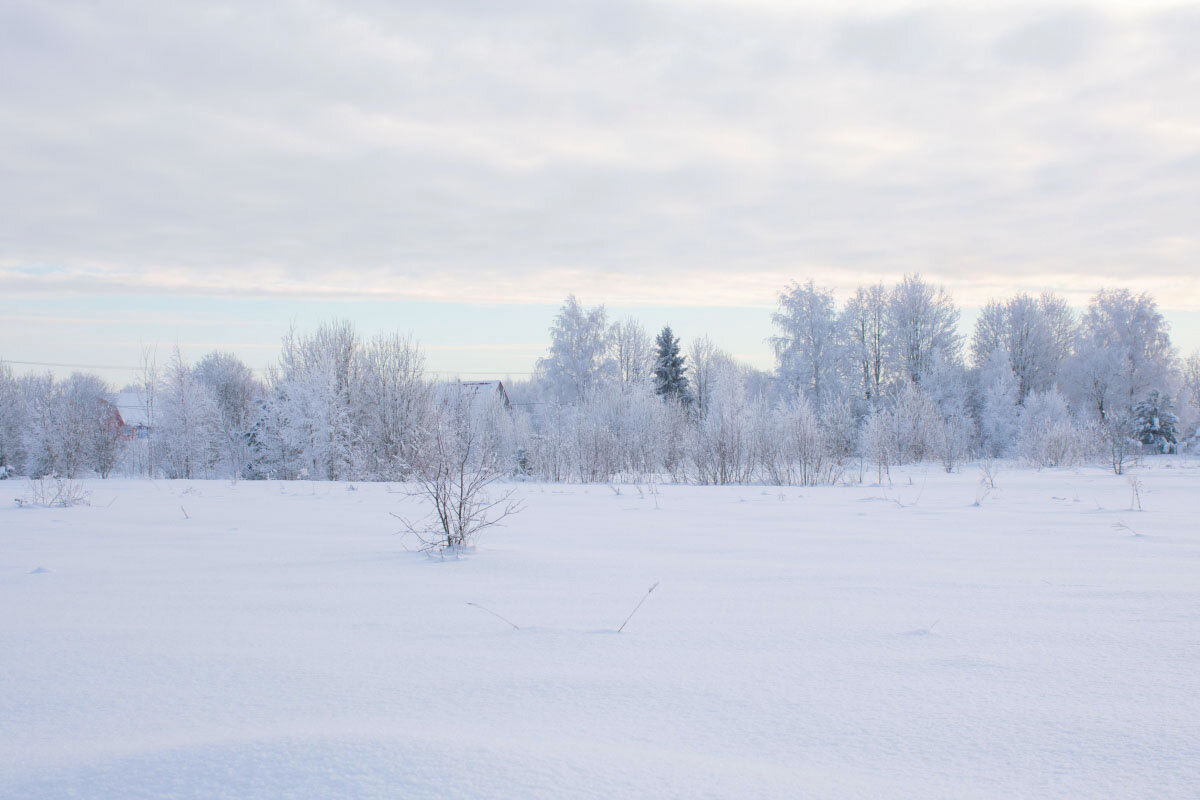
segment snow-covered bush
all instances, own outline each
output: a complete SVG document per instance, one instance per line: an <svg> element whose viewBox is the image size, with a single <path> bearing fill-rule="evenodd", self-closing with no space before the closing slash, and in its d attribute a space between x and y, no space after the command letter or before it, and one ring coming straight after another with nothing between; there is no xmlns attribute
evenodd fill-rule
<svg viewBox="0 0 1200 800"><path fill-rule="evenodd" d="M877 473L877 483L882 484L884 476L889 474L890 467L898 463L894 433L893 411L885 407L877 406L872 408L863 422L859 437L859 456L866 462L874 465Z"/></svg>
<svg viewBox="0 0 1200 800"><path fill-rule="evenodd" d="M939 416L937 408L929 397L915 384L904 382L895 397L889 412L884 418L891 428L890 433L893 463L907 463L920 462L936 456L937 429Z"/></svg>
<svg viewBox="0 0 1200 800"><path fill-rule="evenodd" d="M1081 461L1086 452L1085 439L1075 425L1064 397L1055 389L1042 393L1033 391L1027 397L1018 417L1016 449L1018 455L1027 462L1037 467L1052 467L1073 466Z"/></svg>
<svg viewBox="0 0 1200 800"><path fill-rule="evenodd" d="M764 480L774 484L808 486L834 483L842 474L843 462L833 435L833 429L824 424L808 399L802 395L788 403L779 405L767 415L756 415L763 420L762 433L757 437L760 444L760 459Z"/></svg>
<svg viewBox="0 0 1200 800"><path fill-rule="evenodd" d="M974 429L973 421L965 409L952 409L940 415L934 426L934 443L938 457L946 472L953 472L961 462L970 456Z"/></svg>
<svg viewBox="0 0 1200 800"><path fill-rule="evenodd" d="M736 366L730 362L719 362L714 365L706 406L702 411L698 408L697 418L689 438L689 453L694 480L702 484L749 483L755 472L752 419L746 412L746 395L744 386Z"/></svg>
<svg viewBox="0 0 1200 800"><path fill-rule="evenodd" d="M17 506L56 507L70 507L80 505L89 505L91 493L85 489L82 483L76 480L55 476L48 476L29 480L26 493L21 497L15 499Z"/></svg>

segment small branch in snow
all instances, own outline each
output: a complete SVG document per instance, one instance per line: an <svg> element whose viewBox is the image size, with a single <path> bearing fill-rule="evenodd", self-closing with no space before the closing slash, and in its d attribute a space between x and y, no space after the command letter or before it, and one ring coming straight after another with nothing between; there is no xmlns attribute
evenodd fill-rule
<svg viewBox="0 0 1200 800"><path fill-rule="evenodd" d="M1125 530L1135 537L1142 537L1143 535L1134 529L1123 520L1121 520L1111 526L1117 530Z"/></svg>
<svg viewBox="0 0 1200 800"><path fill-rule="evenodd" d="M1143 482L1135 476L1128 476L1128 482L1131 488L1131 497L1130 510L1143 511L1140 496L1141 491L1144 486Z"/></svg>
<svg viewBox="0 0 1200 800"><path fill-rule="evenodd" d="M183 514L185 518L186 519L190 520L190 516L187 513L185 508L181 505L180 507Z"/></svg>
<svg viewBox="0 0 1200 800"><path fill-rule="evenodd" d="M467 601L467 605L480 609L510 625L515 630L520 630L519 626L502 616L479 604Z"/></svg>
<svg viewBox="0 0 1200 800"><path fill-rule="evenodd" d="M628 616L617 631L618 633L622 632L624 628L640 608L645 601L656 588L660 584L657 580L648 590L646 594L641 599Z"/></svg>

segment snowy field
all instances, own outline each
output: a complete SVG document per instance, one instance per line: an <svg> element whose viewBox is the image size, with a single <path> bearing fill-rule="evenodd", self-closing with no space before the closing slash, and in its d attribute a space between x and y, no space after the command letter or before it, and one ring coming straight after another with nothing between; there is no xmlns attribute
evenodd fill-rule
<svg viewBox="0 0 1200 800"><path fill-rule="evenodd" d="M1105 471L1004 471L978 507L978 469L947 476L933 467L896 473L893 487L660 487L657 496L626 486L520 485L527 508L463 559L441 562L404 550L394 514L413 510L413 500L373 484L95 481L89 508L15 508L22 482L0 483L0 798L285 797L939 797L1200 798L1200 464L1168 460L1141 471L1143 511L1131 511L1130 483ZM654 581L662 581L622 634L614 631ZM468 602L477 603L521 626L518 630Z"/></svg>

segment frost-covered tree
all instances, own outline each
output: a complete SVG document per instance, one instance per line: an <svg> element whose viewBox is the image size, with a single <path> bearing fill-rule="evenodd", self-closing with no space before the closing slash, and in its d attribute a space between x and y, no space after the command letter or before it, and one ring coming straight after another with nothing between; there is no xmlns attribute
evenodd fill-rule
<svg viewBox="0 0 1200 800"><path fill-rule="evenodd" d="M93 468L90 451L94 432L105 413L105 400L110 391L98 377L77 372L72 374L60 385L56 400L62 405L58 415L59 461L59 472L66 477L76 477Z"/></svg>
<svg viewBox="0 0 1200 800"><path fill-rule="evenodd" d="M98 468L96 457L97 448L101 441L101 430L111 430L112 406L110 402L111 392L107 385L97 376L75 372L60 384L55 394L59 405L57 435L59 439L58 451L59 457L58 472L66 477L76 477ZM112 469L111 463L105 463L105 474Z"/></svg>
<svg viewBox="0 0 1200 800"><path fill-rule="evenodd" d="M159 459L161 467L170 478L209 478L222 450L217 405L209 389L183 359L180 348L176 345L168 362L159 402Z"/></svg>
<svg viewBox="0 0 1200 800"><path fill-rule="evenodd" d="M1195 439L1200 440L1200 350L1189 355L1183 365L1180 407L1179 411L1180 419L1180 436L1185 441Z"/></svg>
<svg viewBox="0 0 1200 800"><path fill-rule="evenodd" d="M104 382L94 375L74 373L62 381L55 381L51 374L26 376L21 382L24 399L24 447L26 458L24 470L31 478L52 475L74 478L96 470L106 477L114 467L119 443L115 441L116 425L110 390Z"/></svg>
<svg viewBox="0 0 1200 800"><path fill-rule="evenodd" d="M606 382L617 378L618 366L611 352L611 332L603 305L588 310L582 306L574 295L570 295L556 317L551 328L551 343L548 355L537 362L537 374L555 400L566 403L578 402L588 397Z"/></svg>
<svg viewBox="0 0 1200 800"><path fill-rule="evenodd" d="M859 287L854 295L847 303L841 317L841 334L845 342L846 357L853 370L852 382L857 382L861 398L870 401L878 399L882 393L887 377L885 371L886 357L888 292L884 284L880 283L865 287Z"/></svg>
<svg viewBox="0 0 1200 800"><path fill-rule="evenodd" d="M156 446L159 438L158 423L158 409L159 391L162 379L158 362L156 346L142 346L140 368L137 375L136 393L144 415L145 424L144 439L144 462L145 474L153 479L157 473Z"/></svg>
<svg viewBox="0 0 1200 800"><path fill-rule="evenodd" d="M893 434L894 428L894 409L880 404L872 407L863 422L859 437L859 455L863 460L875 465L877 472L877 483L882 485L884 477L889 473L891 465L898 463L898 445Z"/></svg>
<svg viewBox="0 0 1200 800"><path fill-rule="evenodd" d="M979 424L980 442L984 453L991 458L1008 456L1015 443L1020 406L1018 404L1019 382L1012 369L1008 354L997 348L987 360L980 371L980 399Z"/></svg>
<svg viewBox="0 0 1200 800"><path fill-rule="evenodd" d="M1018 380L1017 393L1018 402L1023 401L1030 391L1044 391L1052 386L1065 359L1071 355L1075 334L1074 315L1063 299L1045 293L1039 298L1020 294L1003 302L991 301L982 311L977 321L971 346L972 355L976 366L982 366L998 350L1007 356L1010 368Z"/></svg>
<svg viewBox="0 0 1200 800"><path fill-rule="evenodd" d="M654 365L654 356L650 338L641 324L632 317L612 324L610 333L612 352L620 382L627 386L646 382Z"/></svg>
<svg viewBox="0 0 1200 800"><path fill-rule="evenodd" d="M696 482L703 484L720 484L745 483L751 480L755 467L752 419L746 412L747 403L742 371L731 358L714 356L709 358L706 407L703 415L696 420L689 443L689 453Z"/></svg>
<svg viewBox="0 0 1200 800"><path fill-rule="evenodd" d="M288 436L303 443L304 474L314 479L337 480L352 477L356 454L356 396L362 386L356 371L358 364L359 337L351 324L344 321L324 324L310 334L300 335L291 330L284 338L279 367L277 393L289 406L282 414L294 429Z"/></svg>
<svg viewBox="0 0 1200 800"><path fill-rule="evenodd" d="M1114 472L1120 475L1133 452L1137 432L1134 405L1151 391L1168 386L1176 359L1169 335L1169 327L1152 297L1145 293L1136 295L1125 289L1101 290L1091 301L1082 321L1079 343L1072 367L1071 387L1080 405L1088 408L1103 431L1110 452Z"/></svg>
<svg viewBox="0 0 1200 800"><path fill-rule="evenodd" d="M686 356L681 354L679 338L674 335L670 326L665 326L655 339L655 350L653 376L655 394L685 403L690 402L691 398L689 383L686 373Z"/></svg>
<svg viewBox="0 0 1200 800"><path fill-rule="evenodd" d="M624 464L622 457L622 419L621 409L623 394L615 386L606 385L588 396L583 402L573 407L568 429L571 435L569 445L570 456L580 481L586 483L609 482L622 471Z"/></svg>
<svg viewBox="0 0 1200 800"><path fill-rule="evenodd" d="M979 444L985 456L996 458L1010 455L1016 438L1016 419L1021 411L1016 399L1018 392L1018 381L1008 360L1008 355L1002 350L995 350L979 372Z"/></svg>
<svg viewBox="0 0 1200 800"><path fill-rule="evenodd" d="M1200 408L1200 350L1188 356L1183 366L1183 381L1187 399L1193 406Z"/></svg>
<svg viewBox="0 0 1200 800"><path fill-rule="evenodd" d="M123 429L121 415L113 402L114 397L107 384L103 384L103 398L97 406L97 415L89 426L87 444L91 466L102 478L109 478L123 461L128 444L128 440Z"/></svg>
<svg viewBox="0 0 1200 800"><path fill-rule="evenodd" d="M301 404L290 397L292 386L282 379L276 367L268 368L268 393L256 403L255 420L247 435L248 460L240 475L247 479L269 479L290 480L301 477L301 470L306 470L304 461L309 439L302 420L294 419L293 414L302 413Z"/></svg>
<svg viewBox="0 0 1200 800"><path fill-rule="evenodd" d="M906 381L899 386L891 403L890 414L886 419L892 426L890 433L893 463L918 463L938 456L938 427L940 419L938 408L928 395L919 385Z"/></svg>
<svg viewBox="0 0 1200 800"><path fill-rule="evenodd" d="M255 421L257 402L263 395L264 387L249 368L238 358L232 354L214 351L202 358L194 368L195 378L207 391L215 407L214 427L220 438L222 467L221 472L231 477L239 476L249 460L249 432Z"/></svg>
<svg viewBox="0 0 1200 800"><path fill-rule="evenodd" d="M63 474L61 449L62 407L59 388L50 372L24 375L20 380L20 387L24 412L23 449L25 453L25 460L22 471L30 478L38 478L50 475Z"/></svg>
<svg viewBox="0 0 1200 800"><path fill-rule="evenodd" d="M970 453L975 434L975 424L969 409L969 386L966 371L959 363L948 361L943 354L937 353L927 374L923 388L936 409L937 415L932 427L933 441L937 454L947 472L953 471Z"/></svg>
<svg viewBox="0 0 1200 800"><path fill-rule="evenodd" d="M775 354L779 379L794 395L803 394L812 399L818 399L834 389L838 381L839 349L836 305L832 294L815 286L814 281L810 280L803 284L794 283L779 294L779 310L772 315L772 321L779 333L770 339Z"/></svg>
<svg viewBox="0 0 1200 800"><path fill-rule="evenodd" d="M959 311L943 288L930 285L918 275L907 275L889 293L887 309L887 350L892 372L914 383L920 382L937 358L956 363L960 359L961 339L958 331Z"/></svg>
<svg viewBox="0 0 1200 800"><path fill-rule="evenodd" d="M21 393L20 384L7 364L0 362L0 480L24 470L25 458L23 438L26 425L24 400Z"/></svg>
<svg viewBox="0 0 1200 800"><path fill-rule="evenodd" d="M1176 448L1178 441L1178 418L1174 412L1174 401L1170 396L1152 389L1145 398L1136 403L1133 410L1136 438L1153 452L1160 453L1172 452Z"/></svg>
<svg viewBox="0 0 1200 800"><path fill-rule="evenodd" d="M1106 420L1113 412L1130 413L1134 404L1151 390L1166 387L1176 358L1169 334L1169 327L1152 297L1145 293L1135 295L1127 289L1101 290L1091 301L1082 321L1076 382L1100 420Z"/></svg>
<svg viewBox="0 0 1200 800"><path fill-rule="evenodd" d="M697 414L702 417L707 413L714 385L715 377L720 365L729 360L728 356L716 346L707 334L692 340L687 357L690 361L690 384Z"/></svg>
<svg viewBox="0 0 1200 800"><path fill-rule="evenodd" d="M362 350L356 372L362 385L356 395L363 404L356 415L362 426L359 434L362 474L376 479L399 480L410 473L431 409L433 390L424 373L424 356L419 347L411 338L398 335L381 335L369 342Z"/></svg>

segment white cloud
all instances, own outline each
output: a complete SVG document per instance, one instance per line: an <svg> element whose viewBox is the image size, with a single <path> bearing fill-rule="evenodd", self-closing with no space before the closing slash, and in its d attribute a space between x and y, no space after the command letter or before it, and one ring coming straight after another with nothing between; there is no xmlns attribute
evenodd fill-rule
<svg viewBox="0 0 1200 800"><path fill-rule="evenodd" d="M108 291L546 302L573 291L613 303L768 305L784 281L809 275L842 289L916 269L946 282L965 305L1019 289L1056 288L1078 297L1114 283L1155 290L1166 307L1200 309L1194 215L1200 199L1200 72L1192 52L1200 24L1195 11L1109 5L954 10L891 4L849 14L831 4L551 2L333 3L301 0L247 5L5 3L0 17L0 277L8 291Z"/></svg>

